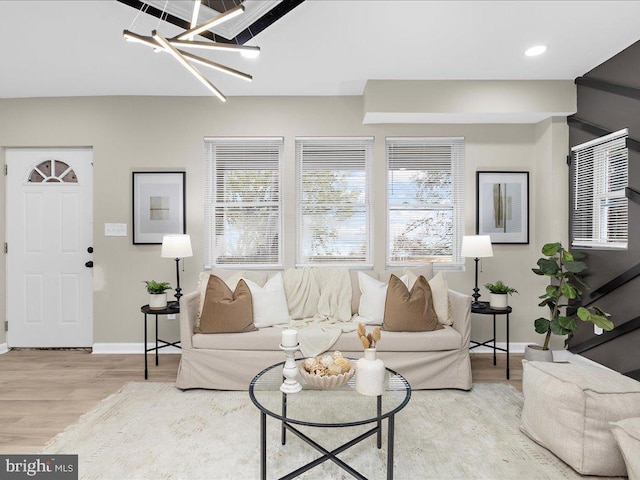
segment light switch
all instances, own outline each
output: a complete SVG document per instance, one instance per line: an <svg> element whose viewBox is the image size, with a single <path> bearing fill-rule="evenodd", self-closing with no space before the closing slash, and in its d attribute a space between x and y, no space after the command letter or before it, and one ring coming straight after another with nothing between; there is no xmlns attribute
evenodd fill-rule
<svg viewBox="0 0 640 480"><path fill-rule="evenodd" d="M105 236L118 236L123 237L121 236L127 237L127 223L105 223Z"/></svg>

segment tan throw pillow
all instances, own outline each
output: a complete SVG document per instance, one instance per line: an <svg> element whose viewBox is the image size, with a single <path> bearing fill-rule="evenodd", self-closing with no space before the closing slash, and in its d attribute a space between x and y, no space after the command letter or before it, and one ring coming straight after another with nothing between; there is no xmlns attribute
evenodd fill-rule
<svg viewBox="0 0 640 480"><path fill-rule="evenodd" d="M194 328L194 333L237 333L248 332L257 330L253 323L253 313L251 293L245 281L241 279L238 283L233 293L224 281L215 275L210 275L208 282L199 326Z"/></svg>
<svg viewBox="0 0 640 480"><path fill-rule="evenodd" d="M425 276L427 279L432 292L434 308L438 317L439 323L445 325L453 325L453 320L450 311L448 297L448 285L444 276L444 272L439 272L430 279ZM412 271L407 271L407 276L409 281L408 286L410 290L419 276Z"/></svg>
<svg viewBox="0 0 640 480"><path fill-rule="evenodd" d="M238 271L236 272L225 272L226 276L223 276L208 272L203 272L199 273L198 290L200 292L199 299L199 304L198 313L196 318L195 327L199 326L208 287L208 283L211 276L216 276L224 281L229 288L234 291L244 272Z"/></svg>
<svg viewBox="0 0 640 480"><path fill-rule="evenodd" d="M391 275L387 291L382 329L389 331L410 332L439 330L443 328L439 323L434 307L431 289L424 275L417 278L410 292L405 284L396 275Z"/></svg>

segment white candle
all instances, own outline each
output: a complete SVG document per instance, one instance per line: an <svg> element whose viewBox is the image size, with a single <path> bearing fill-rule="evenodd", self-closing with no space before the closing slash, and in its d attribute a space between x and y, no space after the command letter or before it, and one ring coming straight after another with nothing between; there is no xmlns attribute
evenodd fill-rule
<svg viewBox="0 0 640 480"><path fill-rule="evenodd" d="M297 336L297 331L292 329L285 329L282 333L282 346L287 347L294 347L298 345Z"/></svg>

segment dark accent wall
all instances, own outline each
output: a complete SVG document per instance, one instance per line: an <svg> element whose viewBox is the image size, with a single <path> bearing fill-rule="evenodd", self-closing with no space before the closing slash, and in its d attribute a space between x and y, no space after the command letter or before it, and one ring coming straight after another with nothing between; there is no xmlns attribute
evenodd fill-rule
<svg viewBox="0 0 640 480"><path fill-rule="evenodd" d="M629 199L629 230L628 251L615 251L584 249L580 251L587 254L588 275L586 280L590 288L585 291L583 304L592 303L612 314L611 318L616 327L613 331L599 336L595 335L591 324L582 323L569 342L569 350L582 355L617 371L640 379L640 204ZM640 41L620 53L576 80L578 113L568 119L570 147L598 137L598 129L588 126L590 124L610 133L625 128L629 128L629 138L640 140ZM640 152L629 147L629 187L640 192ZM607 293L608 288L602 288L609 284L613 289Z"/></svg>

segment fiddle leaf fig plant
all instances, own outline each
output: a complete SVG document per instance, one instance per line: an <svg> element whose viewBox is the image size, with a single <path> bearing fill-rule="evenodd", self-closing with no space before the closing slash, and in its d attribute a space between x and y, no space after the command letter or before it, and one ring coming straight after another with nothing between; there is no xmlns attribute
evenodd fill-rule
<svg viewBox="0 0 640 480"><path fill-rule="evenodd" d="M542 350L549 350L550 334L563 335L569 335L578 328L577 320L592 323L606 331L611 331L615 327L609 319L610 314L597 307L578 307L574 314L570 308L572 303L578 303L582 297L582 289L587 287L580 277L587 267L585 263L579 260L585 256L579 253L572 253L564 249L560 242L544 244L541 252L546 256L537 260L538 267L531 270L537 275L549 276L553 284L547 286L545 294L539 297L542 301L538 305L549 308L549 318L540 317L534 321L535 332L546 335ZM565 347L568 342L568 337L565 341Z"/></svg>

